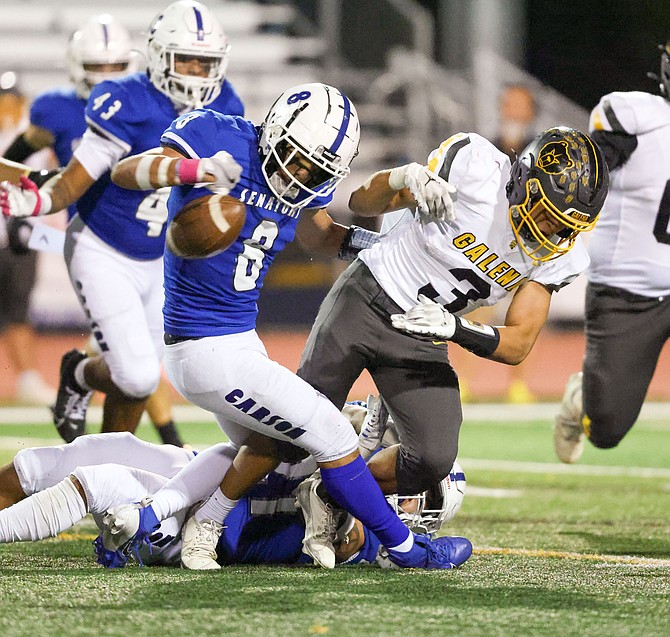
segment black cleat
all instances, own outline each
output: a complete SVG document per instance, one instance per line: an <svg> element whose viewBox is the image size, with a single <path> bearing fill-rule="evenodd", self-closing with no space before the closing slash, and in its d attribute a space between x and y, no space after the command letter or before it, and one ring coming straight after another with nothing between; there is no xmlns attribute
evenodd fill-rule
<svg viewBox="0 0 670 637"><path fill-rule="evenodd" d="M75 379L74 372L79 362L87 358L86 354L76 349L74 349L63 355L60 368L60 379L55 403L51 408L53 421L61 437L68 443L85 433L86 427L86 414L93 392L82 389Z"/></svg>

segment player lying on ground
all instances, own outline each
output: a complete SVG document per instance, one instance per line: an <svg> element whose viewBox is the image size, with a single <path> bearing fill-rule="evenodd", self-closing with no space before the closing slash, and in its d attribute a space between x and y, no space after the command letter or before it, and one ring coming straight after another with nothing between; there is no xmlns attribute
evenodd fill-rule
<svg viewBox="0 0 670 637"><path fill-rule="evenodd" d="M196 455L193 451L146 443L127 433L89 435L67 445L29 449L19 452L12 463L0 470L0 543L50 538L75 524L90 512L99 528L107 508L144 499L161 486ZM310 493L318 477L309 478L316 466L312 458L293 465L283 464L253 489L230 514L217 542L217 559L222 564L245 563L308 563L311 559L302 551L305 532L303 512L296 509L294 492L302 482L302 493ZM326 506L327 515L319 524L326 524L335 546L337 562L391 564L384 558L378 539L358 522L346 514ZM444 520L454 516L462 500L462 491L456 491L456 475L451 481L440 485L431 493L404 500L400 512L417 531L437 530ZM145 564L160 565L179 565L181 539L187 511L183 511L161 523L150 537L151 547L144 543L132 557ZM129 556L123 551L107 551L100 535L94 543L100 564L111 567L124 566ZM216 457L216 462L232 462L235 452L231 445L224 442L201 453ZM432 503L430 496L437 496L436 504Z"/></svg>

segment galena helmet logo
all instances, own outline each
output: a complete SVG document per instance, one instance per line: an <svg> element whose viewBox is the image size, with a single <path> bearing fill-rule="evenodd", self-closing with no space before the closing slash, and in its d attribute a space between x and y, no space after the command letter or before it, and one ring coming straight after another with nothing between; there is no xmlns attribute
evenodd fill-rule
<svg viewBox="0 0 670 637"><path fill-rule="evenodd" d="M548 143L541 149L536 165L546 173L551 174L559 174L570 168L574 167L574 163L569 154L568 149L568 143L565 141L553 141Z"/></svg>

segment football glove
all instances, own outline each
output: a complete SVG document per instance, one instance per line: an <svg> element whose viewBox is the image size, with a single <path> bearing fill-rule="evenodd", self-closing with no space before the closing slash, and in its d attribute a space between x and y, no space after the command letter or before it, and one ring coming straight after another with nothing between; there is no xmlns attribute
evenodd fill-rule
<svg viewBox="0 0 670 637"><path fill-rule="evenodd" d="M50 213L51 207L51 197L46 193L40 191L35 183L25 176L21 176L18 186L7 181L0 182L0 209L5 217L24 217L41 215Z"/></svg>
<svg viewBox="0 0 670 637"><path fill-rule="evenodd" d="M241 176L242 168L227 151L219 151L212 157L200 159L182 160L179 165L178 170L179 177L182 184L193 184L210 189L218 194L227 195L238 182ZM205 180L205 176L214 177L214 180Z"/></svg>
<svg viewBox="0 0 670 637"><path fill-rule="evenodd" d="M453 338L456 328L456 317L450 313L441 305L435 302L421 293L418 297L419 304L411 308L403 314L397 314L391 315L392 326L396 329L412 334L431 336L447 340Z"/></svg>
<svg viewBox="0 0 670 637"><path fill-rule="evenodd" d="M417 163L412 163L392 169L389 178L389 186L397 191L405 187L411 192L417 203L417 215L420 221L424 223L439 221L453 222L455 218L454 203L457 197L457 189L425 166Z"/></svg>

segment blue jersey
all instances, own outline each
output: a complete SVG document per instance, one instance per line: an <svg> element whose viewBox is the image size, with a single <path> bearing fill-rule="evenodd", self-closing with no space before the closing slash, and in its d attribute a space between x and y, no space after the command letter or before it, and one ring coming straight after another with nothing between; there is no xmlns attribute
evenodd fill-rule
<svg viewBox="0 0 670 637"><path fill-rule="evenodd" d="M54 137L53 149L60 166L66 166L69 162L86 129L85 114L86 100L78 96L74 88L59 88L46 91L38 95L34 100L30 109L30 124L48 130ZM77 211L74 204L68 207L68 216L70 217Z"/></svg>
<svg viewBox="0 0 670 637"><path fill-rule="evenodd" d="M256 328L257 300L267 271L277 255L294 237L301 208L288 206L278 200L267 185L259 153L259 129L248 120L219 114L207 109L199 109L176 120L161 138L161 143L177 149L188 157L209 157L222 150L229 152L242 167L241 180L229 194L246 204L246 221L236 241L223 253L204 259L182 259L165 250L165 302L164 309L165 331L173 335L191 337L213 336L244 332ZM168 204L168 221L172 220L182 207L191 200L212 194L208 189L189 186L173 187ZM309 201L309 208L323 208L332 200L332 194Z"/></svg>
<svg viewBox="0 0 670 637"><path fill-rule="evenodd" d="M88 227L105 242L120 252L134 259L147 260L160 258L163 253L167 214L166 203L169 190L149 191L127 190L112 183L109 171L93 184L77 203L77 211ZM104 81L94 87L86 106L86 122L96 132L123 147L127 155L140 153L158 146L161 134L177 116L177 111L169 98L154 87L145 73L136 73L121 78ZM209 107L215 110L237 115L243 113L242 103L230 84L226 80L220 95Z"/></svg>
<svg viewBox="0 0 670 637"><path fill-rule="evenodd" d="M305 530L304 518L301 512L295 508L293 492L300 482L312 472L314 466L311 460L295 465L290 465L287 475L278 472L289 465L282 465L254 487L247 494L226 517L225 524L217 546L217 561L222 564L286 564L311 563L313 559L302 552L302 542ZM360 550L346 562L347 564L374 563L381 543L369 530L364 529L365 541Z"/></svg>

